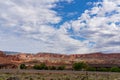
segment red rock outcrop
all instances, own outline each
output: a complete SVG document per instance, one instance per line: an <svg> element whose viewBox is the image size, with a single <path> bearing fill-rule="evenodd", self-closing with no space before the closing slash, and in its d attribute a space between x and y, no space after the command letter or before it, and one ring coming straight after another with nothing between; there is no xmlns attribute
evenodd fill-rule
<svg viewBox="0 0 120 80"><path fill-rule="evenodd" d="M98 52L98 53L82 54L73 54L69 55L61 54L45 53L30 54L22 53L11 55L6 55L4 52L0 51L0 63L12 63L16 64L27 63L33 64L37 63L41 63L43 62L49 65L55 64L54 65L64 64L69 65L75 62L83 61L91 64L120 64L120 53L115 53L105 54Z"/></svg>
<svg viewBox="0 0 120 80"><path fill-rule="evenodd" d="M0 51L0 57L3 57L7 55L2 51Z"/></svg>

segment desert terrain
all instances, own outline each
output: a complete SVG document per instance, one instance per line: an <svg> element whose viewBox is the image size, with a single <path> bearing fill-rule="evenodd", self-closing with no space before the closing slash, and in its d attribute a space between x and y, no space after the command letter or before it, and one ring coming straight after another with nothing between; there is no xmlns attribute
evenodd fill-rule
<svg viewBox="0 0 120 80"><path fill-rule="evenodd" d="M26 53L6 54L4 51L0 51L0 80L120 80L120 73L118 72L108 72L90 71L75 71L71 69L73 63L78 62L84 62L90 65L94 66L94 65L98 67L111 67L115 66L120 67L120 53L111 53L107 54L98 52L97 53L83 54L73 54L67 55L63 54L47 53L38 53L34 54ZM48 66L55 66L64 65L68 68L65 70L35 70L31 68L25 69L23 70L19 69L19 65L21 64L25 64L27 66L33 66L36 64L42 64L40 63L44 63Z"/></svg>

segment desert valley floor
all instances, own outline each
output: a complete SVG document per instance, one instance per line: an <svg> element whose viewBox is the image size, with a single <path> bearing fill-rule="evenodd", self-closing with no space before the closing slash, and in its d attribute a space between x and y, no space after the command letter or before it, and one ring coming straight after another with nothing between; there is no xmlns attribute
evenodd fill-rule
<svg viewBox="0 0 120 80"><path fill-rule="evenodd" d="M44 70L9 70L11 69L7 70L6 69L4 70L0 70L0 80L120 80L120 73L106 72L94 72L78 71L65 71L67 70L62 71L54 70L56 71Z"/></svg>

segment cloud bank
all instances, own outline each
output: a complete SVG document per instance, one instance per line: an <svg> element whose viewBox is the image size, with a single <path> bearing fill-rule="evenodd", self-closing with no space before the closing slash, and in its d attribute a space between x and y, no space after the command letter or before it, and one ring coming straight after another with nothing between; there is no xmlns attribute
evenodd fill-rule
<svg viewBox="0 0 120 80"><path fill-rule="evenodd" d="M9 50L31 52L44 52L65 53L69 53L67 54L74 53L79 53L100 52L98 51L107 52L120 52L119 47L120 49L120 17L120 1L118 0L104 0L101 2L92 3L93 7L90 9L84 11L80 17L76 20L72 20L68 22L64 22L64 24L60 25L59 24L60 28L59 29L54 27L54 25L58 24L63 20L62 18L57 11L53 10L53 8L57 7L56 3L61 2L66 2L69 4L73 2L73 0L21 0L5 0L7 1L0 0L0 46L1 44L0 49L6 50L5 49Z"/></svg>
<svg viewBox="0 0 120 80"><path fill-rule="evenodd" d="M120 52L119 48L120 48L120 18L119 19L120 15L120 1L118 0L103 0L103 2L101 2L93 3L94 7L90 8L92 9L86 10L85 11L78 19L79 20L75 20L68 23L71 27L72 28L74 33L76 33L72 36L77 36L85 39L85 41L87 41L92 44L91 50L95 51L110 52Z"/></svg>

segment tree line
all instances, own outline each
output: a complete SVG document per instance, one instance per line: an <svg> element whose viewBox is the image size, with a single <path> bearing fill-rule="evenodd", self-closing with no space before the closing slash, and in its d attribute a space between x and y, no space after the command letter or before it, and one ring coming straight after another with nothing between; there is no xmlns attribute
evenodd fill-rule
<svg viewBox="0 0 120 80"><path fill-rule="evenodd" d="M36 70L65 70L66 69L64 65L56 66L48 66L44 63L40 63L42 64L35 64L32 68ZM20 67L20 69L27 69L27 66L25 64L21 64Z"/></svg>
<svg viewBox="0 0 120 80"><path fill-rule="evenodd" d="M77 63L73 63L72 68L72 70L79 71L96 71L109 72L120 72L120 68L116 66L114 66L110 68L103 68L105 67L97 68L97 69L94 67L92 67L87 64L83 62L75 62ZM40 63L42 64L35 64L32 68L36 70L66 70L67 69L65 65L55 66L48 66L44 63ZM21 64L20 67L20 69L27 69L27 66L25 64Z"/></svg>

